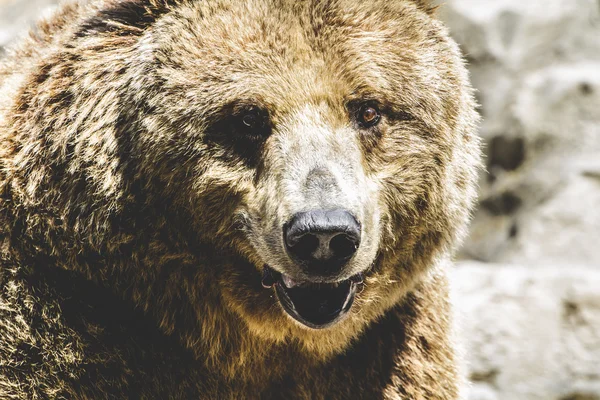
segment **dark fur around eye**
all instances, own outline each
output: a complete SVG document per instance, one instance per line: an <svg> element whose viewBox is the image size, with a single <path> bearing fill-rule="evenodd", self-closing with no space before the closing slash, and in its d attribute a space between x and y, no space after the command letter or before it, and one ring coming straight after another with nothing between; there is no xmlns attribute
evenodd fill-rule
<svg viewBox="0 0 600 400"><path fill-rule="evenodd" d="M212 121L205 133L205 140L213 146L212 150L221 157L229 160L240 159L250 166L255 165L258 160L264 141L271 135L272 127L268 110L264 107L253 104L232 104L222 109L213 116Z"/></svg>

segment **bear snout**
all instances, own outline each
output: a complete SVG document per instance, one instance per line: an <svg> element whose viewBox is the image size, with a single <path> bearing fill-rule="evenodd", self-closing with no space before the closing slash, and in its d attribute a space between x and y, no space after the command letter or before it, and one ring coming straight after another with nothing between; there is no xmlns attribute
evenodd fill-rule
<svg viewBox="0 0 600 400"><path fill-rule="evenodd" d="M301 268L307 276L317 278L333 278L343 275L345 268L359 248L361 240L361 223L348 211L343 209L327 210L318 209L295 214L283 227L283 233L285 245L288 254Z"/></svg>

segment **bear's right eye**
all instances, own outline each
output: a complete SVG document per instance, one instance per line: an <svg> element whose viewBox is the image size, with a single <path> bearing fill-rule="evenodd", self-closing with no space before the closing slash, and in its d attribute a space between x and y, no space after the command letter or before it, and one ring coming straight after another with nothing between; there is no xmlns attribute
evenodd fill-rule
<svg viewBox="0 0 600 400"><path fill-rule="evenodd" d="M253 106L239 111L237 116L238 124L238 129L240 133L256 138L260 138L268 136L270 133L270 124L268 112L261 108Z"/></svg>
<svg viewBox="0 0 600 400"><path fill-rule="evenodd" d="M242 119L243 124L247 127L251 129L255 129L259 122L256 114L252 113L253 114L246 114Z"/></svg>

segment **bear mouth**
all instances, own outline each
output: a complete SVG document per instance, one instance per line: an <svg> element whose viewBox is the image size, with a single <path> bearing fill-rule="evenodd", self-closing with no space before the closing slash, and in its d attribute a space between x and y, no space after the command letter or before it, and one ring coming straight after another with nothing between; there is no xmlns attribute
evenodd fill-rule
<svg viewBox="0 0 600 400"><path fill-rule="evenodd" d="M284 274L278 272L265 265L262 283L265 288L275 287L275 291L280 304L287 314L300 323L312 329L323 329L331 326L339 322L346 316L353 304L358 287L363 281L362 273L345 280L332 283L299 282Z"/></svg>

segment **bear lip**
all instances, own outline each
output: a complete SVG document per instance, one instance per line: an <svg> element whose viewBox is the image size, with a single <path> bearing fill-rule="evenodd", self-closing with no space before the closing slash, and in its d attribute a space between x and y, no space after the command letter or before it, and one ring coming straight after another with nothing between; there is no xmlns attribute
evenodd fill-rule
<svg viewBox="0 0 600 400"><path fill-rule="evenodd" d="M363 279L362 274L358 274L348 279L333 283L321 283L299 282L284 274L280 274L269 267L265 267L262 284L267 288L274 287L279 302L286 313L301 324L313 329L324 329L337 323L345 317L353 304L357 289Z"/></svg>

